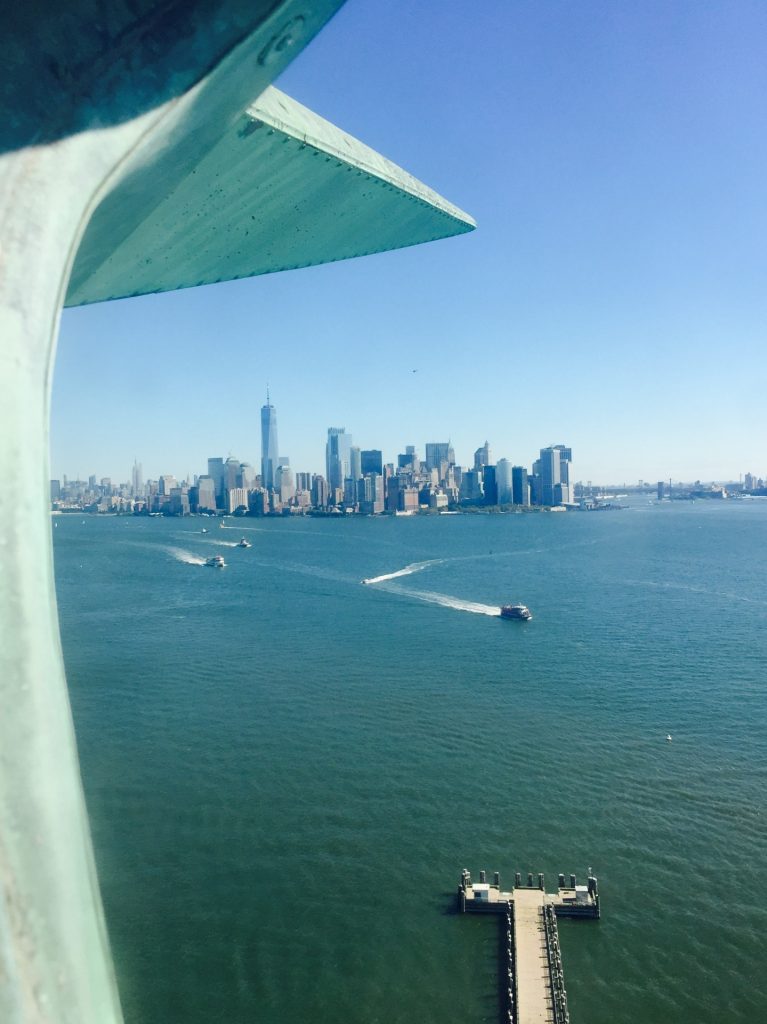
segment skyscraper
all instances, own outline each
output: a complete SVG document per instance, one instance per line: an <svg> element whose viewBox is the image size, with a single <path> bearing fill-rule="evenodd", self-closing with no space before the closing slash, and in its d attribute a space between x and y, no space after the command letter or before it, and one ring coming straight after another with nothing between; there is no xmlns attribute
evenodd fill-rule
<svg viewBox="0 0 767 1024"><path fill-rule="evenodd" d="M496 472L496 466L485 464L482 468L481 473L485 505L498 505L498 492Z"/></svg>
<svg viewBox="0 0 767 1024"><path fill-rule="evenodd" d="M326 446L326 472L328 484L332 492L336 488L343 488L345 478L350 476L350 451L352 444L352 436L346 433L345 428L329 427Z"/></svg>
<svg viewBox="0 0 767 1024"><path fill-rule="evenodd" d="M361 470L363 476L371 473L375 473L382 477L383 471L382 452L379 450L362 450L361 455Z"/></svg>
<svg viewBox="0 0 767 1024"><path fill-rule="evenodd" d="M474 469L480 471L483 467L491 464L491 455L488 441L486 441L484 445L476 450L474 456Z"/></svg>
<svg viewBox="0 0 767 1024"><path fill-rule="evenodd" d="M361 449L356 446L350 446L350 476L355 482L363 476L361 454Z"/></svg>
<svg viewBox="0 0 767 1024"><path fill-rule="evenodd" d="M216 501L216 506L223 509L224 471L224 460L221 458L208 458L208 476L214 480Z"/></svg>
<svg viewBox="0 0 767 1024"><path fill-rule="evenodd" d="M495 469L495 476L497 491L497 503L500 505L511 504L513 501L513 485L512 466L508 459L503 458L498 460Z"/></svg>
<svg viewBox="0 0 767 1024"><path fill-rule="evenodd" d="M562 445L555 445L540 450L539 469L541 481L540 503L545 506L554 506L570 502L571 498L570 492L569 465L572 459L572 450Z"/></svg>
<svg viewBox="0 0 767 1024"><path fill-rule="evenodd" d="M526 506L530 505L530 487L528 477L527 468L520 466L513 466L511 472L512 472L513 504L517 505Z"/></svg>
<svg viewBox="0 0 767 1024"><path fill-rule="evenodd" d="M143 482L142 465L135 460L134 461L132 472L132 493L133 497L139 497L143 496Z"/></svg>
<svg viewBox="0 0 767 1024"><path fill-rule="evenodd" d="M449 465L455 465L455 454L450 442L438 443L426 443L425 460L427 470L435 469L439 470L442 463L446 463Z"/></svg>
<svg viewBox="0 0 767 1024"><path fill-rule="evenodd" d="M269 398L269 390L267 386L267 402L261 409L261 468L262 486L272 490L275 486L275 476L279 458L278 449L276 410L271 404Z"/></svg>
<svg viewBox="0 0 767 1024"><path fill-rule="evenodd" d="M225 492L235 489L240 486L240 460L230 455L225 461L223 475L224 479L223 488Z"/></svg>

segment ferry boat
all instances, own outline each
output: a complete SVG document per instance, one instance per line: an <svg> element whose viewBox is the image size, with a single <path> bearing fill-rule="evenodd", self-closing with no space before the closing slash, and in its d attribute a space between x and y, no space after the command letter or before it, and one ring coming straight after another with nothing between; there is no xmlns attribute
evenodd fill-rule
<svg viewBox="0 0 767 1024"><path fill-rule="evenodd" d="M527 606L520 604L502 606L500 610L500 618L528 621L532 619L532 615Z"/></svg>
<svg viewBox="0 0 767 1024"><path fill-rule="evenodd" d="M205 560L205 566L210 567L223 568L226 564L222 555L215 555L210 557Z"/></svg>
<svg viewBox="0 0 767 1024"><path fill-rule="evenodd" d="M241 548L248 548L252 546L250 542L243 536L239 542L238 542L237 546Z"/></svg>

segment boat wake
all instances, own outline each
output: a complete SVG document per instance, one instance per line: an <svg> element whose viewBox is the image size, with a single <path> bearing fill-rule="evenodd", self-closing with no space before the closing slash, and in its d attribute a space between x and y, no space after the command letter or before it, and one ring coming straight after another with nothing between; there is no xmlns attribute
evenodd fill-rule
<svg viewBox="0 0 767 1024"><path fill-rule="evenodd" d="M445 559L433 559L420 562L412 563L399 570L394 572L363 580L366 585L377 584L421 571L431 565L440 564Z"/></svg>
<svg viewBox="0 0 767 1024"><path fill-rule="evenodd" d="M492 617L500 617L500 607L487 605L477 602L472 602L437 592L414 590L386 583L381 589L404 596L460 611Z"/></svg>
<svg viewBox="0 0 767 1024"><path fill-rule="evenodd" d="M167 550L172 556L176 560L183 563L192 565L205 566L205 559L183 549L175 547L169 547Z"/></svg>

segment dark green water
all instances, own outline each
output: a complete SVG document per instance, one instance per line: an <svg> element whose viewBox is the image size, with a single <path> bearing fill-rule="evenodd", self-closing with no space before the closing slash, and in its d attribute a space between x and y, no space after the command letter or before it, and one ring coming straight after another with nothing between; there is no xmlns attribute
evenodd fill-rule
<svg viewBox="0 0 767 1024"><path fill-rule="evenodd" d="M149 1024L497 1022L497 929L492 921L455 916L452 899L461 870L545 871L551 888L559 871L599 875L603 920L560 924L572 1024L720 1024L760 1020L767 998L763 880L766 868L767 501L636 507L619 513L257 522L200 535L202 520L58 518L54 536L63 643L106 912L127 1022ZM524 601L535 614L531 624L504 622L483 612L508 601ZM228 559L223 572L196 564L217 551ZM413 564L416 570L366 587L359 580L394 573ZM227 548L244 533L251 549Z"/></svg>

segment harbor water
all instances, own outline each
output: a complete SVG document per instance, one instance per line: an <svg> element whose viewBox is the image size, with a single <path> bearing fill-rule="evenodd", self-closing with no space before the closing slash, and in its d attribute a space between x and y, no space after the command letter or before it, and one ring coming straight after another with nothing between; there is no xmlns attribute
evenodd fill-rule
<svg viewBox="0 0 767 1024"><path fill-rule="evenodd" d="M561 921L559 931L572 1024L744 1024L759 1019L767 1002L766 911L762 887L767 851L767 501L643 502L616 512L316 519L228 519L226 530L204 519L56 516L53 534L63 647L102 891L126 1021L144 1024L295 1024L469 1024L500 1019L497 922L454 913L460 869L500 871L504 887L517 871L543 871L551 889L559 872L598 875L602 907L600 922ZM529 605L532 622L501 621L500 604ZM225 556L226 569L204 566L215 553Z"/></svg>

